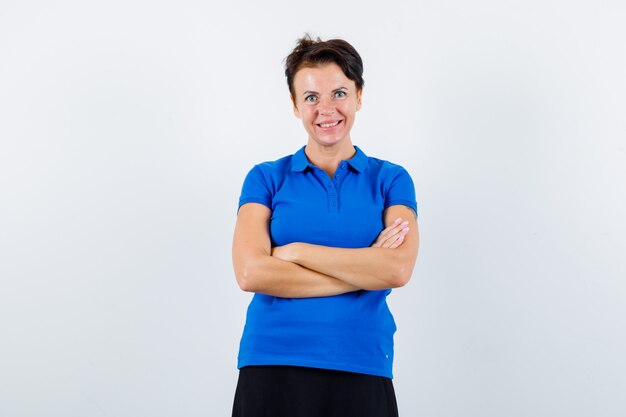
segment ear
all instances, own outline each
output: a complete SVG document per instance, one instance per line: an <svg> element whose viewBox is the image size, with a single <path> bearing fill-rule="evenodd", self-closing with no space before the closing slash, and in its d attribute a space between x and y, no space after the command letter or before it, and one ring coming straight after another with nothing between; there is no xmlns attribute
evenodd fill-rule
<svg viewBox="0 0 626 417"><path fill-rule="evenodd" d="M357 96L356 111L359 111L361 107L362 103L362 94L363 90L362 88L357 90Z"/></svg>

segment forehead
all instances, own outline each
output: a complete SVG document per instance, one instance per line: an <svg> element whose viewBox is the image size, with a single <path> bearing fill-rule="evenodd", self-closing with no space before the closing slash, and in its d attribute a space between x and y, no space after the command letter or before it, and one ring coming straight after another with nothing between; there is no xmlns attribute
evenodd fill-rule
<svg viewBox="0 0 626 417"><path fill-rule="evenodd" d="M347 78L339 66L335 62L312 67L304 67L298 70L294 77L294 88L296 92L310 90L317 91L332 90L339 87L356 88L355 82Z"/></svg>

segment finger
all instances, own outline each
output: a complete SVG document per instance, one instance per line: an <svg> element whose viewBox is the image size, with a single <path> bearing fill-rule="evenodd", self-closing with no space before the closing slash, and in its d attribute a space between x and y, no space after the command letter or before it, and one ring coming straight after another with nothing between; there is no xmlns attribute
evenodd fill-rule
<svg viewBox="0 0 626 417"><path fill-rule="evenodd" d="M379 235L378 240L381 242L396 234L401 230L407 225L408 225L408 221L404 221L403 223L401 218L395 220L394 223L382 231Z"/></svg>
<svg viewBox="0 0 626 417"><path fill-rule="evenodd" d="M410 228L408 227L404 227L404 228L388 238L383 242L382 241L381 246L387 248L391 248L400 246L403 240L399 242L396 241L399 239L404 239L404 236L409 232Z"/></svg>
<svg viewBox="0 0 626 417"><path fill-rule="evenodd" d="M393 235L393 229L400 225L402 220L401 218L397 218L391 225L380 232L375 241L372 245L372 247L381 247L381 246L386 239Z"/></svg>
<svg viewBox="0 0 626 417"><path fill-rule="evenodd" d="M402 223L402 218L397 218L391 225L384 229L379 233L379 236L383 236L391 232L391 231Z"/></svg>
<svg viewBox="0 0 626 417"><path fill-rule="evenodd" d="M380 246L387 248L395 248L401 245L405 236L408 233L409 229L408 227L402 230L389 238Z"/></svg>
<svg viewBox="0 0 626 417"><path fill-rule="evenodd" d="M405 234L402 234L397 238L389 248L394 249L400 246L401 246L404 241Z"/></svg>
<svg viewBox="0 0 626 417"><path fill-rule="evenodd" d="M408 221L406 221L392 227L388 231L383 234L381 233L379 237L380 242L382 243L388 239L398 234L398 233L402 233L404 229L408 228Z"/></svg>
<svg viewBox="0 0 626 417"><path fill-rule="evenodd" d="M394 235L385 241L381 246L383 248L391 248L395 242L396 242L399 237L399 235Z"/></svg>

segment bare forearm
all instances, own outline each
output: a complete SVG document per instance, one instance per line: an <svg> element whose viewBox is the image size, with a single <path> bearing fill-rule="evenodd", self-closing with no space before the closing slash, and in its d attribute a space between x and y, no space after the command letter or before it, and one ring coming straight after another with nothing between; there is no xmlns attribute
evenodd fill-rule
<svg viewBox="0 0 626 417"><path fill-rule="evenodd" d="M246 264L236 269L237 279L241 288L246 291L259 293L286 298L303 298L329 296L336 295L358 290L359 288L347 282L316 271L311 270L299 265L270 256L260 255L248 260Z"/></svg>
<svg viewBox="0 0 626 417"><path fill-rule="evenodd" d="M309 269L328 275L360 288L371 290L399 287L406 283L412 272L413 264L402 258L407 255L400 249L376 248L372 247L352 249L339 248L299 243L295 243L289 248L290 256L287 260Z"/></svg>

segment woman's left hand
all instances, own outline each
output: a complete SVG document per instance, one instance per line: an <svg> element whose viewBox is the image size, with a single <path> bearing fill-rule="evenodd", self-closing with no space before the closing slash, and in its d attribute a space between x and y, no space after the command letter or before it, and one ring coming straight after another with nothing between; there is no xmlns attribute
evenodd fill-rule
<svg viewBox="0 0 626 417"><path fill-rule="evenodd" d="M294 262L296 257L295 256L295 251L297 247L297 242L281 246L277 246L272 248L272 256L282 260L290 262Z"/></svg>
<svg viewBox="0 0 626 417"><path fill-rule="evenodd" d="M370 247L392 248L396 248L400 246L404 241L404 237L408 232L410 230L408 226L409 222L407 221L402 222L403 218L397 218L394 223L385 229L380 233L375 241Z"/></svg>

